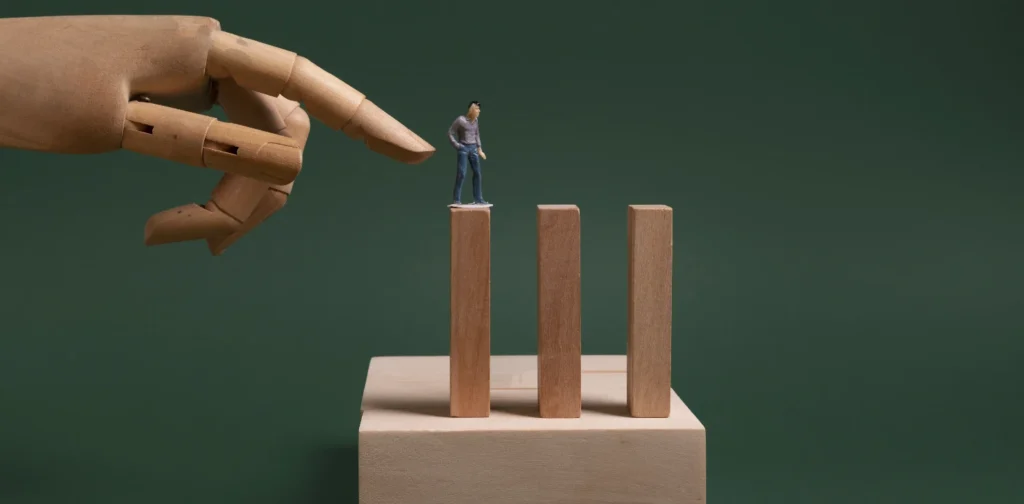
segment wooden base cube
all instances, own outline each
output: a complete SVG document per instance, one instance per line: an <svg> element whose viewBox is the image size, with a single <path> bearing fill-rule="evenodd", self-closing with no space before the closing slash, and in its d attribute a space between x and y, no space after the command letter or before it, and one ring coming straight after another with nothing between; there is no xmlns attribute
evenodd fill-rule
<svg viewBox="0 0 1024 504"><path fill-rule="evenodd" d="M449 404L450 359L446 356L402 357L376 357L371 360L362 405L362 418L359 433L360 504L575 504L618 503L641 504L696 504L706 502L706 448L704 427L673 390L668 418L631 418L627 404L626 356L582 356L582 410L580 418L540 418L537 407L537 356L491 356L490 369L491 410L489 417L451 418Z"/></svg>

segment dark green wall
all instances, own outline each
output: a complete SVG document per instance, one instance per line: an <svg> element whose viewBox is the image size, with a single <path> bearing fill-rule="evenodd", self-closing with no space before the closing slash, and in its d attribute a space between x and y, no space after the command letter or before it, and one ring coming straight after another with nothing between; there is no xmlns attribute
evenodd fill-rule
<svg viewBox="0 0 1024 504"><path fill-rule="evenodd" d="M674 387L709 429L708 500L724 503L1021 503L1024 370L1022 147L1024 77L1019 2L846 2L846 7L825 7L826 2L536 2L369 2L49 1L4 0L0 16L88 13L178 13L217 16L226 30L300 52L353 85L436 146L439 154L421 166L397 165L317 123L288 208L217 259L201 243L143 248L142 227L150 213L207 197L219 174L128 153L83 157L0 151L0 265L0 499L1 503L297 503L356 502L355 442L363 377L371 355L447 352L448 237L446 211L455 167L445 129L473 98L484 103L485 196L496 204L493 215L493 351L500 354L535 352L535 204L576 203L582 210L584 352L625 352L626 204L661 203L675 207Z"/></svg>

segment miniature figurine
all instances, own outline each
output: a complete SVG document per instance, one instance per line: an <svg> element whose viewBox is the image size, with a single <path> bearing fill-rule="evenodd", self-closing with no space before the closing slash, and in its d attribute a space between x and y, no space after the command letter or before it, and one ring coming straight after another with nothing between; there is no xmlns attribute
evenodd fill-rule
<svg viewBox="0 0 1024 504"><path fill-rule="evenodd" d="M204 239L215 256L220 253L284 205L302 166L302 155L310 129L310 115L374 151L403 163L416 164L432 156L434 148L349 85L299 54L223 31L218 20L205 17L157 15L88 15L0 19L0 147L68 154L91 154L123 149L184 164L223 171L224 175L206 203L184 205L154 214L145 225L144 244L149 245ZM214 104L220 105L231 122L223 122L203 113Z"/></svg>
<svg viewBox="0 0 1024 504"><path fill-rule="evenodd" d="M466 175L466 168L467 160L473 171L473 189L474 205L492 206L483 199L480 159L486 160L486 156L482 149L478 118L480 114L481 108L479 101L472 101L466 114L458 116L449 129L448 134L450 143L457 152L457 170L453 195L453 202L450 206L461 206L461 195L462 185Z"/></svg>

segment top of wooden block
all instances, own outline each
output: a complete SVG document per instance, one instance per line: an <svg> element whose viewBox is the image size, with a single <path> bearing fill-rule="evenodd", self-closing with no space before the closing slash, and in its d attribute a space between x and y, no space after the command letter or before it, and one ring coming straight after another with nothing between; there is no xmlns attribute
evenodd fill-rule
<svg viewBox="0 0 1024 504"><path fill-rule="evenodd" d="M579 210L578 206L574 204L542 204L536 206L540 210L568 210L572 209Z"/></svg>
<svg viewBox="0 0 1024 504"><path fill-rule="evenodd" d="M582 360L582 412L580 418L540 418L537 409L537 356L491 356L491 416L487 418L452 418L449 414L449 356L375 357L370 362L362 403L363 417L359 432L433 431L440 432L493 431L613 430L704 430L703 426L675 392L671 391L671 412L669 418L636 418L629 416L627 405L626 357L622 355L611 356L583 355Z"/></svg>
<svg viewBox="0 0 1024 504"><path fill-rule="evenodd" d="M631 209L638 210L672 210L671 206L660 204L636 204L627 206Z"/></svg>

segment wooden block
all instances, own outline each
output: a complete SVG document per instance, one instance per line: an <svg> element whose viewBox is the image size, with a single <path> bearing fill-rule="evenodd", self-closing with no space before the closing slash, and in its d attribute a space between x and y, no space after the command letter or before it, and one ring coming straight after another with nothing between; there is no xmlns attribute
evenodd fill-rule
<svg viewBox="0 0 1024 504"><path fill-rule="evenodd" d="M450 280L450 415L454 417L488 417L490 409L490 208L450 208L450 224L451 256Z"/></svg>
<svg viewBox="0 0 1024 504"><path fill-rule="evenodd" d="M489 418L450 418L447 414L448 357L376 357L371 360L363 396L359 440L359 504L558 504L639 503L706 504L706 429L673 391L668 418L630 418L626 402L626 356L582 356L582 415L578 418L541 418L537 413L537 357L532 356L495 356L491 358L492 410Z"/></svg>
<svg viewBox="0 0 1024 504"><path fill-rule="evenodd" d="M636 417L666 417L670 414L671 380L672 261L673 247L672 208L662 205L631 205L628 209L628 331L627 353L628 363L628 403L631 414Z"/></svg>
<svg viewBox="0 0 1024 504"><path fill-rule="evenodd" d="M580 276L580 213L577 205L539 205L537 213L538 310L538 399L540 416L550 418L575 418L581 416L581 309Z"/></svg>

